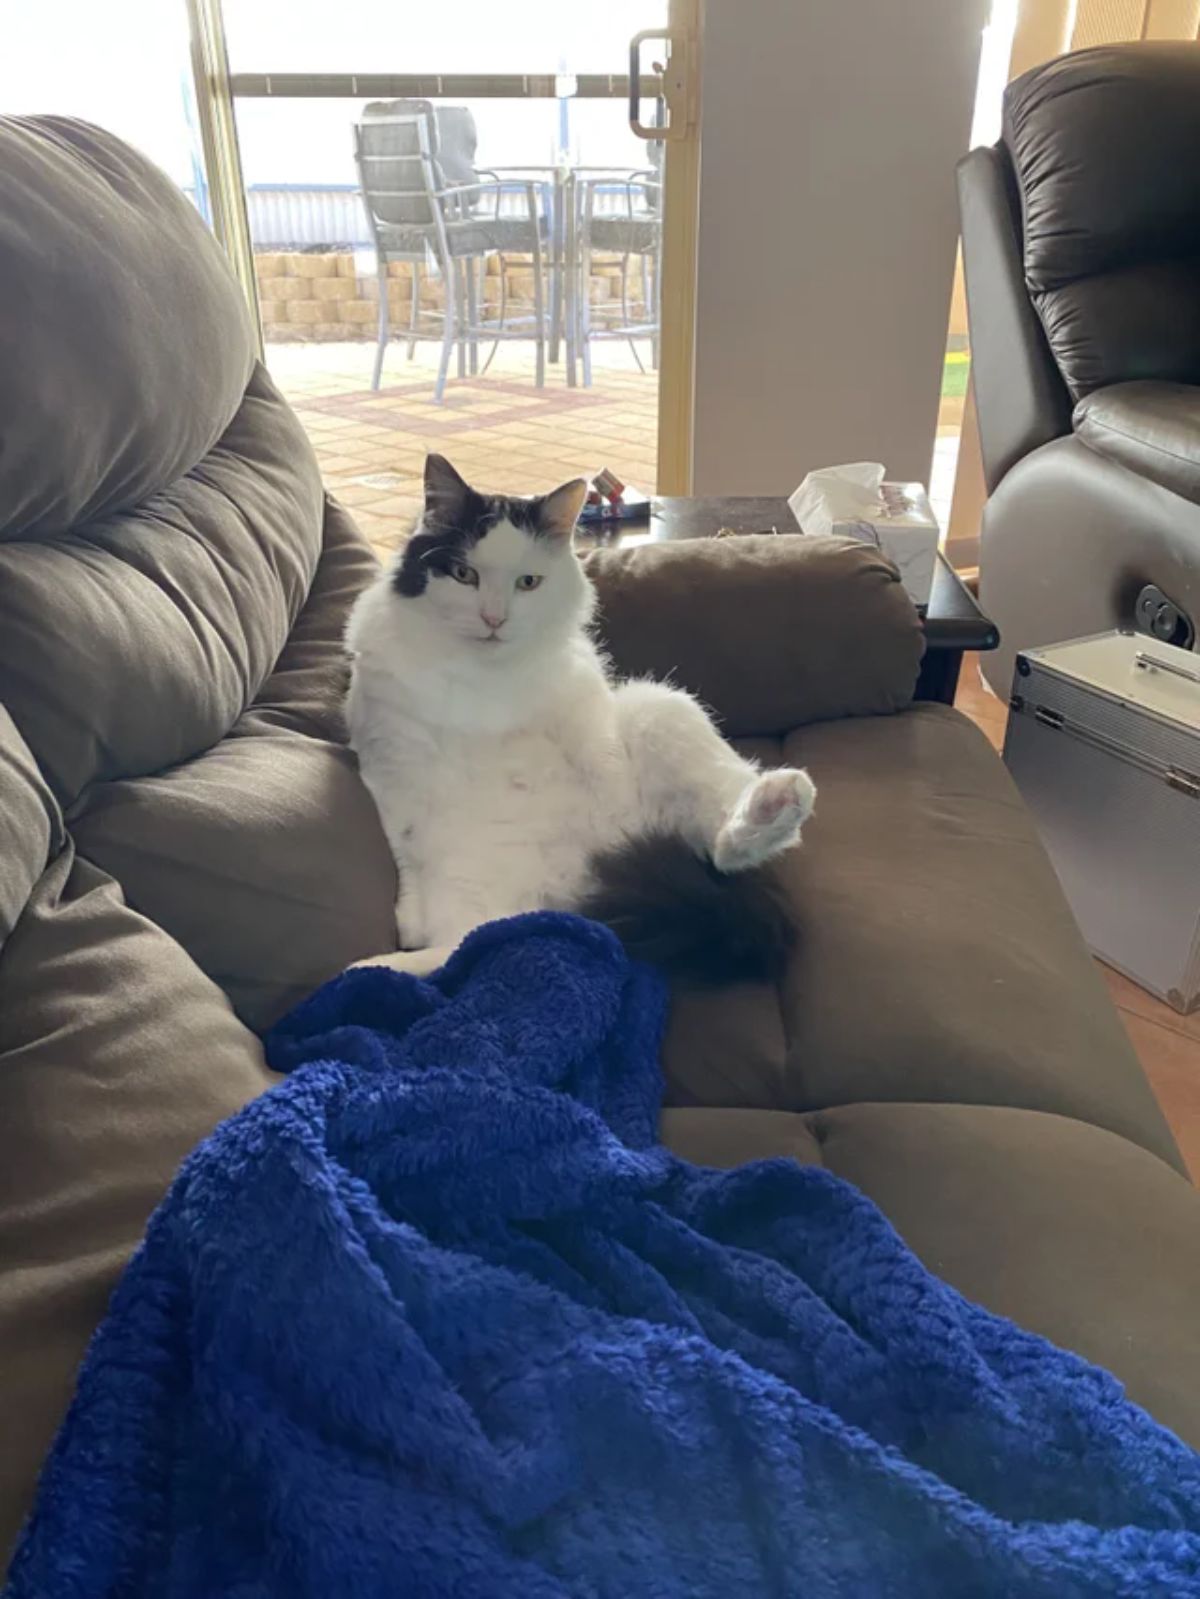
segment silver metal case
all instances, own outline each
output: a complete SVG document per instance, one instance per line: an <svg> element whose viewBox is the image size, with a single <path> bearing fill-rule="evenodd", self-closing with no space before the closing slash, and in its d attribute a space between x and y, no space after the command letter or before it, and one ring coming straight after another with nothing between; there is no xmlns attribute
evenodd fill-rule
<svg viewBox="0 0 1200 1599"><path fill-rule="evenodd" d="M1200 1007L1200 657L1138 634L1114 632L1023 652L1017 660L1003 757L1033 815L1082 931L1093 952L1183 1014Z"/></svg>

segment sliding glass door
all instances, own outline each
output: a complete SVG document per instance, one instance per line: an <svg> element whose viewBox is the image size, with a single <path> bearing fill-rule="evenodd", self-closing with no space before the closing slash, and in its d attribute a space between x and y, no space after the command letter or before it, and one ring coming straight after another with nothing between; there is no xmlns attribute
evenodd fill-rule
<svg viewBox="0 0 1200 1599"><path fill-rule="evenodd" d="M385 553L406 533L419 500L423 456L438 448L484 488L527 493L606 466L634 489L681 491L687 487L696 161L692 0L609 0L603 8L546 0L286 0L190 0L198 20L220 29L201 71L205 95L232 107L236 138L218 139L240 168L242 215L227 242L256 291L267 364L311 433L328 483ZM642 42L630 105L630 40L654 29Z"/></svg>

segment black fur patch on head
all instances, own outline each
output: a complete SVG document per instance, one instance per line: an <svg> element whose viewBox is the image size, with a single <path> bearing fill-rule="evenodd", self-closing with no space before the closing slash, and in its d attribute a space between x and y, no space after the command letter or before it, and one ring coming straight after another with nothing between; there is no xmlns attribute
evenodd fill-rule
<svg viewBox="0 0 1200 1599"><path fill-rule="evenodd" d="M557 529L547 521L546 505L554 496L526 498L483 494L470 487L444 458L433 454L426 460L425 477L426 504L422 519L400 554L392 574L392 589L403 597L417 597L425 592L430 576L446 576L452 564L468 558L470 552L495 526L506 520L532 537L554 537Z"/></svg>
<svg viewBox="0 0 1200 1599"><path fill-rule="evenodd" d="M466 558L472 550L500 520L504 513L492 498L468 490L469 497L457 511L452 521L435 520L427 510L400 554L393 572L392 585L395 592L405 597L417 597L424 593L431 576L447 576L451 565Z"/></svg>

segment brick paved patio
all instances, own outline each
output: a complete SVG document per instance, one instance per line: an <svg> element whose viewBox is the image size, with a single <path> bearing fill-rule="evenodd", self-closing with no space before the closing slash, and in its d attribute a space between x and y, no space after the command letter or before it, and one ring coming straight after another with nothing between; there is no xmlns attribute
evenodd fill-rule
<svg viewBox="0 0 1200 1599"><path fill-rule="evenodd" d="M422 466L429 450L445 453L473 483L499 492L532 493L609 465L623 480L649 492L655 488L657 429L657 375L640 373L627 345L598 345L594 352L594 385L590 390L566 388L561 364L548 367L547 385L539 391L533 383L532 347L521 343L502 345L487 376L451 381L441 408L432 399L436 346L419 347L411 364L400 342L390 348L381 391L369 389L373 344L355 343L267 343L267 359L273 377L292 403L315 446L327 486L351 511L380 554L388 554L408 532L420 507ZM948 524L962 400L943 399L930 496L943 530Z"/></svg>
<svg viewBox="0 0 1200 1599"><path fill-rule="evenodd" d="M624 481L650 491L655 487L658 376L640 373L627 345L600 345L594 352L594 387L567 389L561 364L549 366L544 389L534 386L532 347L519 342L501 346L487 376L450 381L442 407L432 401L437 346L419 346L410 364L400 342L390 347L381 391L369 388L374 345L358 343L268 343L266 360L276 382L295 409L315 446L328 489L351 509L363 532L383 555L408 533L420 505L422 467L427 452L443 452L477 486L499 492L534 493L609 465Z"/></svg>

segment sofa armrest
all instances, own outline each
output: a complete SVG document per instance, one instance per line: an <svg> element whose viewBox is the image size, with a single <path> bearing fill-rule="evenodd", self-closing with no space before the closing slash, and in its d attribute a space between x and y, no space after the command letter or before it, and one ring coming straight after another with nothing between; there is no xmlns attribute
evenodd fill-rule
<svg viewBox="0 0 1200 1599"><path fill-rule="evenodd" d="M1200 386L1165 382L1135 381L1096 390L1079 402L1074 413L1074 426L1079 439L1090 448L1131 471L1192 502L1200 504Z"/></svg>
<svg viewBox="0 0 1200 1599"><path fill-rule="evenodd" d="M921 623L890 562L876 548L850 540L796 534L664 542L596 550L583 563L598 592L600 638L620 675L669 678L695 693L717 716L727 737L774 736L807 722L895 712L911 702L923 649Z"/></svg>

